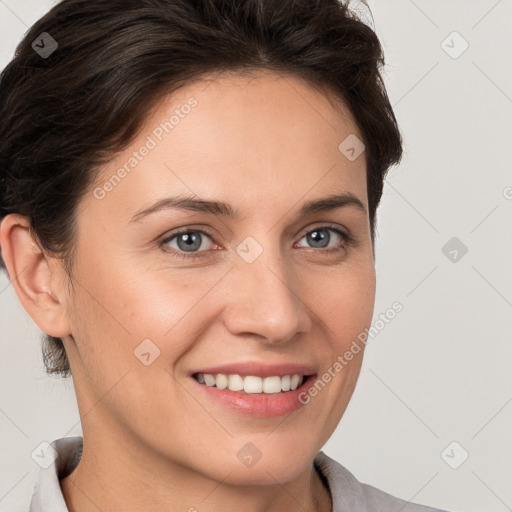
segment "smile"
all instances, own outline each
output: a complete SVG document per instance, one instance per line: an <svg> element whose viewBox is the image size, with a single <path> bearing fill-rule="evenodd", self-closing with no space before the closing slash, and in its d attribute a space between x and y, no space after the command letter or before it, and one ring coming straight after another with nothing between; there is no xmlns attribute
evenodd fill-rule
<svg viewBox="0 0 512 512"><path fill-rule="evenodd" d="M215 387L222 390L227 389L231 391L249 394L277 394L296 390L304 382L304 375L299 374L295 374L280 376L272 376L262 377L251 375L243 376L236 374L220 374L197 373L192 376L200 383L210 387Z"/></svg>

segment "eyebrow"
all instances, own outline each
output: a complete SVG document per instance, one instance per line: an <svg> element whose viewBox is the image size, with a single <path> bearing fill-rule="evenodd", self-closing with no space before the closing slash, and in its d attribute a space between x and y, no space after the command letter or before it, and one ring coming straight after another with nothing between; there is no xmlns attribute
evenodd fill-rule
<svg viewBox="0 0 512 512"><path fill-rule="evenodd" d="M224 202L196 198L182 197L164 197L148 207L136 212L129 223L139 221L141 218L161 210L176 209L209 214L219 216L232 218L238 220L242 217L239 210ZM353 207L366 215L366 209L363 203L356 196L349 192L340 194L332 195L310 201L304 204L300 210L299 216L304 216L316 212L324 212L340 208Z"/></svg>

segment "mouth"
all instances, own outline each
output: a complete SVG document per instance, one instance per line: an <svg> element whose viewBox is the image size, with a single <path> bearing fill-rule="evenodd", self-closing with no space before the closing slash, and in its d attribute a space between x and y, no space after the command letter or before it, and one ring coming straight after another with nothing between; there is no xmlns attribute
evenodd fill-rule
<svg viewBox="0 0 512 512"><path fill-rule="evenodd" d="M313 377L313 375L302 374L296 373L284 375L272 375L263 377L256 375L247 375L243 376L239 374L209 373L197 372L191 375L197 382L203 385L221 390L227 390L243 394L251 394L272 395L289 393L296 390Z"/></svg>
<svg viewBox="0 0 512 512"><path fill-rule="evenodd" d="M316 368L308 363L280 362L272 363L254 360L225 363L218 365L194 369L189 375L200 395L224 410L239 415L246 415L256 418L270 418L285 415L302 409L309 401L302 398L317 374Z"/></svg>

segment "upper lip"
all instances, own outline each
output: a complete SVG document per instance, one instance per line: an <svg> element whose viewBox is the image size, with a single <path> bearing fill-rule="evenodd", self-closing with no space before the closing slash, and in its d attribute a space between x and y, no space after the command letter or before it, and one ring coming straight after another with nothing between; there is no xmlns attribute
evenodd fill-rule
<svg viewBox="0 0 512 512"><path fill-rule="evenodd" d="M258 376L262 377L281 376L297 374L302 375L315 375L315 370L311 365L290 363L271 364L254 361L232 363L206 367L191 372L191 376L198 373L207 374L223 374L228 375L233 374L237 374L241 376Z"/></svg>

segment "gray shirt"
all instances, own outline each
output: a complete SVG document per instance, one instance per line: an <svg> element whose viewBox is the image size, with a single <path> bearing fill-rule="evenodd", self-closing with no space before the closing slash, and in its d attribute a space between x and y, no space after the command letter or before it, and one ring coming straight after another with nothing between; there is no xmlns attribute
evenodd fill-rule
<svg viewBox="0 0 512 512"><path fill-rule="evenodd" d="M314 466L323 481L329 488L333 505L332 512L446 512L441 510L411 503L392 496L376 488L358 481L347 469L321 451L314 458ZM69 512L60 487L59 481L72 472L79 462L82 451L82 437L78 436L58 439L52 445L58 454L55 462L41 469L34 490L30 506L29 512Z"/></svg>

